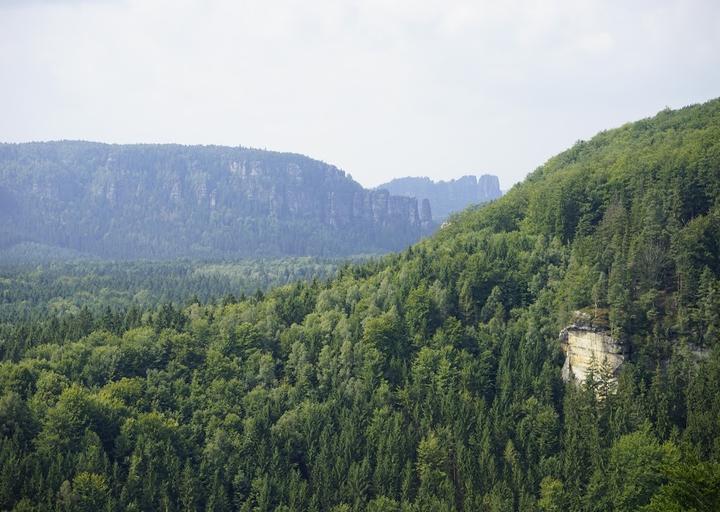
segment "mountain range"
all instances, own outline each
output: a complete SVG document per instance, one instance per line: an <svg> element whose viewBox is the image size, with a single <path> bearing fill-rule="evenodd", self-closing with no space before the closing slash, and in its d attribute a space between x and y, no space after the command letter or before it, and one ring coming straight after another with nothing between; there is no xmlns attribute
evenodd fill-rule
<svg viewBox="0 0 720 512"><path fill-rule="evenodd" d="M15 254L42 251L116 259L189 257L196 258L227 258L300 255L331 256L385 252L402 249L434 230L430 211L420 211L416 199L393 195L384 190L366 190L340 169L302 155L236 147L164 145L115 145L77 141L60 141L40 143L0 144L0 249Z"/></svg>
<svg viewBox="0 0 720 512"><path fill-rule="evenodd" d="M457 179L436 182L426 177L406 177L394 179L377 187L388 191L392 194L413 197L421 201L427 200L434 218L439 221L445 220L451 214L462 210L471 205L484 203L499 198L502 194L497 176L484 174L478 177L471 175L467 175Z"/></svg>

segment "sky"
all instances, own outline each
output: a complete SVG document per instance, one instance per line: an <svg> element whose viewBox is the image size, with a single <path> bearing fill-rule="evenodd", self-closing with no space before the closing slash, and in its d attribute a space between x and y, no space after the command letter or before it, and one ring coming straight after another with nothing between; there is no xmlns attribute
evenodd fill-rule
<svg viewBox="0 0 720 512"><path fill-rule="evenodd" d="M365 186L375 186L394 177L417 175L446 180L468 174L497 174L505 190L555 154L601 130L646 117L666 107L675 108L720 97L720 0L571 0L347 0L0 0L0 142L77 139L119 143L156 142L242 146L302 153L340 167Z"/></svg>

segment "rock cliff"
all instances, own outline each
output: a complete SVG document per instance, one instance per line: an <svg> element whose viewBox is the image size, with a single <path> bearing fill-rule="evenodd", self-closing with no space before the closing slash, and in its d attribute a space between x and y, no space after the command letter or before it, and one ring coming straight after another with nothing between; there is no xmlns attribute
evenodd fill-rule
<svg viewBox="0 0 720 512"><path fill-rule="evenodd" d="M584 382L591 370L596 373L601 369L610 373L614 379L628 355L628 348L626 344L613 338L604 326L592 325L587 315L576 312L574 322L560 332L560 340L566 356L562 371L563 379L567 381L574 380L578 382Z"/></svg>
<svg viewBox="0 0 720 512"><path fill-rule="evenodd" d="M455 180L434 182L428 178L406 177L393 180L378 187L397 195L413 197L423 201L427 200L436 220L441 221L451 214L474 204L478 204L496 199L501 196L498 177L493 175L472 176L468 175Z"/></svg>
<svg viewBox="0 0 720 512"><path fill-rule="evenodd" d="M584 381L592 366L596 371L603 366L615 376L627 356L626 349L606 332L599 331L586 327L572 326L562 330L561 339L566 356L562 372L563 378L567 381L574 379L580 382Z"/></svg>
<svg viewBox="0 0 720 512"><path fill-rule="evenodd" d="M36 243L112 258L198 257L227 258L266 255L311 255L330 256L399 250L430 233L434 225L427 209L420 212L417 199L395 196L383 190L366 190L341 169L303 156L237 147L160 145L116 145L64 141L47 143L0 144L0 233L5 244Z"/></svg>

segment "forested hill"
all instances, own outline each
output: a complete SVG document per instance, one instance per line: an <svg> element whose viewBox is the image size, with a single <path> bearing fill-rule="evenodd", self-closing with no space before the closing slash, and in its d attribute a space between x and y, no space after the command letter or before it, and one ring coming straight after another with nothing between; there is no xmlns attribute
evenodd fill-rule
<svg viewBox="0 0 720 512"><path fill-rule="evenodd" d="M484 174L478 177L469 175L453 180L436 182L426 177L406 177L394 179L377 187L388 191L392 194L413 197L421 202L428 201L433 217L438 221L442 221L452 214L460 211L471 205L481 204L499 198L502 194L497 176Z"/></svg>
<svg viewBox="0 0 720 512"><path fill-rule="evenodd" d="M397 255L346 268L328 283L298 283L234 303L193 304L182 308L164 307L118 321L108 318L56 318L7 330L5 339L17 341L16 360L0 365L0 468L0 508L13 510L184 510L555 511L718 510L720 492L720 101L711 101L607 131L556 156L494 204L455 216L435 236ZM598 362L597 373L580 385L562 381L559 332L578 308L606 318L613 337L628 345L630 355L613 383Z"/></svg>
<svg viewBox="0 0 720 512"><path fill-rule="evenodd" d="M431 232L433 225L430 215L421 216L415 199L391 196L385 191L367 191L336 167L299 155L242 148L166 145L115 145L64 141L44 143L0 144L0 249L22 256L23 252L80 253L116 259L193 257L198 258L235 258L257 256L317 255L328 256L383 252L402 249Z"/></svg>

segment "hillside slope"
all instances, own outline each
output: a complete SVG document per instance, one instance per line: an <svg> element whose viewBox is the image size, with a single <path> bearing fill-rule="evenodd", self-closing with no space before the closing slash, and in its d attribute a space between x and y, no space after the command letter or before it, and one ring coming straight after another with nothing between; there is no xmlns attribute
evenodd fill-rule
<svg viewBox="0 0 720 512"><path fill-rule="evenodd" d="M289 285L238 303L195 304L180 310L166 306L139 316L69 317L4 329L19 360L0 365L3 466L0 508L64 506L66 502L113 509L296 510L635 511L716 510L720 499L720 171L720 101L715 100L607 131L553 158L496 203L454 216L435 236L397 255L345 268L331 282ZM582 386L562 382L559 333L578 308L606 321L611 334L631 348L616 383L609 380L601 362Z"/></svg>
<svg viewBox="0 0 720 512"><path fill-rule="evenodd" d="M215 146L143 145L115 145L65 141L44 143L0 144L0 250L20 244L42 244L66 252L71 251L115 259L192 257L197 258L236 258L254 256L316 255L331 256L399 250L432 231L432 219L420 217L416 200L366 190L337 168L300 155Z"/></svg>

